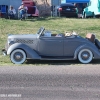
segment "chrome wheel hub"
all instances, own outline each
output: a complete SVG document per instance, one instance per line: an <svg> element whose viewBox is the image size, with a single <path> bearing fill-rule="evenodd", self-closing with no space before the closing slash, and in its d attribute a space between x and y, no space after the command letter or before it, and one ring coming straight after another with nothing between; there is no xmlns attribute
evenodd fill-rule
<svg viewBox="0 0 100 100"><path fill-rule="evenodd" d="M16 55L16 59L20 59L22 57L20 55Z"/></svg>
<svg viewBox="0 0 100 100"><path fill-rule="evenodd" d="M90 56L88 52L83 52L81 56L83 60L85 60L89 59L89 55Z"/></svg>
<svg viewBox="0 0 100 100"><path fill-rule="evenodd" d="M14 54L14 59L17 61L21 61L23 59L23 55L20 53L18 52Z"/></svg>
<svg viewBox="0 0 100 100"><path fill-rule="evenodd" d="M82 54L83 58L86 58L84 59L88 58L88 54L83 54L83 56Z"/></svg>

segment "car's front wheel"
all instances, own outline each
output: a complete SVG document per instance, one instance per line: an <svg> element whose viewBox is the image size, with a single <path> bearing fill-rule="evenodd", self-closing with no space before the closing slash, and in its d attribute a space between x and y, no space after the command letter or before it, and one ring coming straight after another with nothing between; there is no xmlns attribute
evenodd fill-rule
<svg viewBox="0 0 100 100"><path fill-rule="evenodd" d="M91 62L93 58L93 54L92 53L89 49L82 49L78 54L78 60L82 63L87 64L85 63L90 63Z"/></svg>
<svg viewBox="0 0 100 100"><path fill-rule="evenodd" d="M82 18L87 18L87 16L85 12L84 13L82 16Z"/></svg>
<svg viewBox="0 0 100 100"><path fill-rule="evenodd" d="M15 64L20 64L24 63L26 59L26 55L24 51L20 49L17 49L13 51L10 56L11 61Z"/></svg>

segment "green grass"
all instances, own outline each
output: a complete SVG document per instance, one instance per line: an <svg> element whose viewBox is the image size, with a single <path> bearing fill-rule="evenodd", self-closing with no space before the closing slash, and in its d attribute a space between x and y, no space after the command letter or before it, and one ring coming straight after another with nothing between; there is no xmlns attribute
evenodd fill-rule
<svg viewBox="0 0 100 100"><path fill-rule="evenodd" d="M0 20L0 65L12 65L11 61L10 60L9 56L4 57L1 52L2 48L4 48L7 38L7 35L10 34L29 34L36 33L38 29L42 26L49 30L58 30L62 32L63 34L65 31L72 32L70 31L75 31L80 35L84 37L88 33L94 33L99 40L100 40L100 19L82 19L66 18L59 18L54 17L54 18L49 17L47 18L39 18L27 19L26 21L14 20L10 20L2 18Z"/></svg>

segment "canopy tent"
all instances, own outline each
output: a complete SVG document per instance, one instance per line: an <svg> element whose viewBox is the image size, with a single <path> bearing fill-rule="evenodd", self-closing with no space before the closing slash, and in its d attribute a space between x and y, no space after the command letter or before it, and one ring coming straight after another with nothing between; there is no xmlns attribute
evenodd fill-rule
<svg viewBox="0 0 100 100"><path fill-rule="evenodd" d="M87 3L91 0L61 0L61 3Z"/></svg>

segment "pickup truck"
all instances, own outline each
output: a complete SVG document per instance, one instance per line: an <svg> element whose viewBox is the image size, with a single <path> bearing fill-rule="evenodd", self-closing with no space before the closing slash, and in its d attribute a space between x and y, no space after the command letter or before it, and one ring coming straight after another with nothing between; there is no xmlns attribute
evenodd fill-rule
<svg viewBox="0 0 100 100"><path fill-rule="evenodd" d="M36 6L34 1L32 0L22 0L22 1L25 7L26 6L28 8L27 13L28 18L29 16L32 17L38 17L39 15L39 11Z"/></svg>
<svg viewBox="0 0 100 100"><path fill-rule="evenodd" d="M90 0L90 2L89 2L87 7L84 9L83 14L83 18L92 17L100 17L100 0Z"/></svg>

